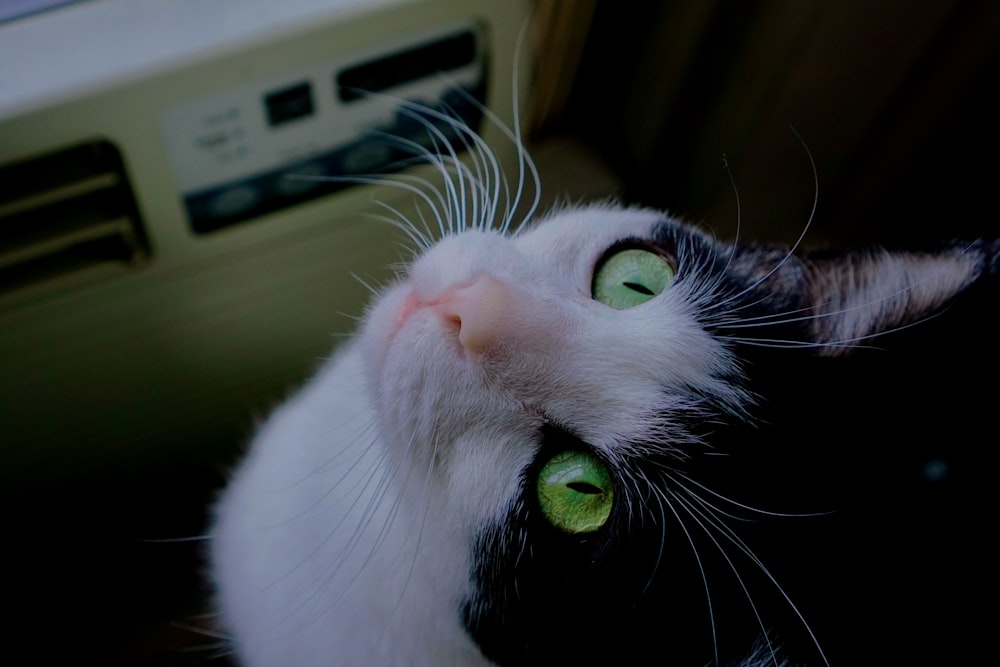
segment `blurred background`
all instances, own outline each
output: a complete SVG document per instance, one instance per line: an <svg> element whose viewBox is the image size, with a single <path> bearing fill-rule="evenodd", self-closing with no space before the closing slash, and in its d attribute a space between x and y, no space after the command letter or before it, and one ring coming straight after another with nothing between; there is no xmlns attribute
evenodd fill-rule
<svg viewBox="0 0 1000 667"><path fill-rule="evenodd" d="M996 233L996 218L989 213L996 169L991 163L998 136L996 125L1000 15L997 3L969 1L895 2L771 1L763 2L656 2L635 6L621 2L553 3L571 13L592 7L572 74L555 76L545 63L567 57L541 50L540 77L533 93L540 106L537 137L568 134L594 150L620 181L625 199L670 210L723 231L733 230L739 203L745 233L767 240L792 242L803 228L814 203L818 206L810 236L814 242L889 242ZM551 102L542 104L554 81L562 84ZM551 22L581 35L566 19Z"/></svg>
<svg viewBox="0 0 1000 667"><path fill-rule="evenodd" d="M542 173L544 206L607 198L664 209L727 236L792 244L809 224L806 245L927 243L955 237L996 236L995 192L1000 73L1000 4L990 1L692 0L627 3L602 0L359 2L304 0L289 3L225 2L207 20L198 1L85 0L71 3L14 2L0 14L0 248L0 462L12 624L4 624L7 647L80 665L221 665L207 628L202 549L210 504L258 420L312 371L354 324L368 294L349 273L380 283L398 254L387 226L369 223L372 188L330 189L198 228L199 197L258 183L264 172L313 166L336 147L323 142L347 126L320 99L290 97L322 67L378 62L387 93L409 95L392 55L474 23L475 52L453 70L508 123L512 118L516 34L530 20L518 91L528 143ZM196 114L250 96L253 105L277 90L295 126L273 119L251 150L267 158L239 176L193 176L178 144L212 139ZM88 197L114 194L112 222L80 221L66 212L83 210L70 181L43 184L50 174L79 170L81 164L100 173L85 175ZM362 114L349 127L380 126ZM513 151L499 147L500 160L512 168ZM484 126L486 138L500 146L502 134ZM250 126L228 125L227 142ZM202 163L220 156L206 147Z"/></svg>

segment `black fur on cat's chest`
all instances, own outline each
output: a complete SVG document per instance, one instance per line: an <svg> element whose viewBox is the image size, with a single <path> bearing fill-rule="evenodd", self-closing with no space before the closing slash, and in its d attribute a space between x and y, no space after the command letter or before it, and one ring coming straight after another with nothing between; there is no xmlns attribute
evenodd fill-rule
<svg viewBox="0 0 1000 667"><path fill-rule="evenodd" d="M996 592L990 460L995 431L996 334L983 315L999 294L994 277L962 296L944 312L919 325L880 338L842 358L823 357L814 350L751 348L742 351L750 389L761 398L750 423L736 420L713 424L707 437L713 448L671 465L721 495L745 505L792 517L760 514L702 495L742 520L726 521L766 567L811 629L830 664L959 664L976 661L991 633L980 603L991 604ZM646 507L631 522L619 512L614 525L629 528L613 535L606 530L584 539L553 532L537 515L528 479L521 500L504 523L479 534L473 578L476 593L462 609L467 628L487 656L504 665L613 661L643 665L648 654L657 655L657 664L731 664L747 654L764 630L791 664L825 664L808 631L782 593L740 549L716 534L725 556L687 515L678 518ZM543 448L565 446L566 433L546 433ZM698 548L696 558L685 528Z"/></svg>

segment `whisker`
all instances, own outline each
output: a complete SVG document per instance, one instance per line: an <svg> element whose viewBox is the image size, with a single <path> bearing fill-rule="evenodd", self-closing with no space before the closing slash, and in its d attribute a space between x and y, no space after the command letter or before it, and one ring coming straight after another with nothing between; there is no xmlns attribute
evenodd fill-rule
<svg viewBox="0 0 1000 667"><path fill-rule="evenodd" d="M398 209L382 201L376 201L375 203L393 215L368 214L368 217L389 225L403 232L410 241L413 247L407 248L413 257L423 251L429 249L433 244L431 231L417 201L413 202L416 213L421 222L424 229L420 229Z"/></svg>
<svg viewBox="0 0 1000 667"><path fill-rule="evenodd" d="M676 500L686 509L691 517L715 546L732 571L749 604L758 624L761 629L774 663L778 664L776 653L767 634L763 619L744 580L735 564L726 551L709 529L698 517L699 515L715 528L732 541L757 563L756 558L743 543L729 534L729 530L718 520L705 514L679 496L675 496Z"/></svg>
<svg viewBox="0 0 1000 667"><path fill-rule="evenodd" d="M438 443L436 436L432 436L434 440L431 453L427 458L425 474L421 482L420 490L424 503L413 548L412 555L402 588L398 592L398 603L401 603L406 591L409 587L416 569L417 562L420 557L428 518L430 514L431 494L428 490L430 486L430 482L434 469L434 461L437 457ZM394 617L399 613L401 604L397 604L391 613ZM401 504L403 494L400 494L397 504ZM387 632L391 625L387 623L384 628Z"/></svg>
<svg viewBox="0 0 1000 667"><path fill-rule="evenodd" d="M713 606L705 568L695 542L685 523L678 512L668 498L664 497L663 500L667 507L673 515L684 534L690 546L698 568L706 594L706 601L710 624L713 645L714 663L719 665L717 629L716 626Z"/></svg>
<svg viewBox="0 0 1000 667"><path fill-rule="evenodd" d="M381 293L380 289L372 285L355 272L351 271L349 273L353 280L354 280L363 287L374 297L378 297Z"/></svg>
<svg viewBox="0 0 1000 667"><path fill-rule="evenodd" d="M896 298L909 292L924 283L933 280L933 274L882 295L878 298L835 310L815 312L813 307L807 307L776 313L747 318L734 318L733 323L728 323L722 320L713 320L713 324L720 328L733 329L784 324L807 321L814 321L826 318L838 318L856 311L865 311L870 310L884 302L890 302ZM792 317L790 316L809 311L811 314ZM832 302L828 301L819 305L824 306ZM882 333L888 333L894 330L890 330ZM758 301L750 305L757 305ZM762 297L761 302L766 298Z"/></svg>
<svg viewBox="0 0 1000 667"><path fill-rule="evenodd" d="M213 536L209 534L205 534L201 535L197 535L168 538L137 538L137 541L141 543L160 544L183 543L202 542L211 540Z"/></svg>
<svg viewBox="0 0 1000 667"><path fill-rule="evenodd" d="M362 511L351 534L348 538L343 551L338 558L330 562L322 579L323 586L311 581L296 607L301 607L308 601L320 602L331 584L348 561L348 557L362 544L362 537L372 526L380 508L393 487L392 481L398 473L400 466L384 467L385 460L383 456L377 456L361 490L353 495L354 499L344 512L341 521L328 532L321 545L337 532L339 525L351 514L362 498L369 495L369 499ZM313 623L319 622L327 611L337 606L359 579L361 573L379 551L394 521L401 503L401 495L394 494L392 501L372 543L352 578L343 585L337 593L329 596L329 601L313 618ZM369 494L368 490L374 479L375 485ZM374 474L379 468L383 474L378 475ZM413 442L408 441L407 450Z"/></svg>
<svg viewBox="0 0 1000 667"><path fill-rule="evenodd" d="M462 88L458 88L457 93L482 112L491 122L516 147L518 160L518 181L513 200L506 209L500 229L502 233L507 234L521 204L522 195L525 189L526 179L530 174L534 191L534 196L527 212L522 217L520 228L530 221L540 206L541 194L541 177L536 165L526 149L522 135L519 109L519 64L527 27L526 23L521 29L515 48L515 59L513 89L513 126L513 130L490 109L477 100Z"/></svg>
<svg viewBox="0 0 1000 667"><path fill-rule="evenodd" d="M231 638L225 633L203 625L197 625L190 623L178 621L172 621L168 624L172 627L206 637L220 640L219 644L206 645L204 648L200 647L194 647L201 650L219 648L227 646Z"/></svg>
<svg viewBox="0 0 1000 667"><path fill-rule="evenodd" d="M439 150L428 152L424 156L427 161L437 161L454 172L459 183L459 198L454 201L454 217L459 221L455 231L463 231L468 228L484 229L489 226L488 222L492 217L491 207L498 196L490 194L490 174L483 166L491 152L486 144L462 121L442 114L441 119L448 118L457 137L461 143L472 167L459 157L449 141L448 148L450 156L446 158L440 154ZM440 134L436 127L425 120L428 125L428 129ZM466 222L467 218L471 218L471 225ZM494 166L494 174L498 173L498 169ZM465 191L468 185L468 197ZM495 158L491 158L495 166ZM494 175L494 180L500 178Z"/></svg>
<svg viewBox="0 0 1000 667"><path fill-rule="evenodd" d="M797 606L777 580L760 559L740 537L728 526L716 517L706 514L690 503L676 495L677 501L683 504L688 511L702 517L724 537L746 555L773 585L802 624L824 662L829 666L829 662L821 645L810 626ZM734 573L739 581L741 586L746 590L744 583L728 556L712 535L699 520L692 515L695 521L699 523L708 536L719 548L721 554L734 569ZM756 607L748 594L748 600L754 609L754 613L757 614ZM758 613L758 621L762 622ZM762 630L766 629L761 625Z"/></svg>
<svg viewBox="0 0 1000 667"><path fill-rule="evenodd" d="M881 331L833 341L824 341L818 342L781 339L761 339L730 336L719 336L724 340L736 342L746 345L762 347L785 348L818 348L879 349L873 345L858 345L859 342L873 340L889 334L900 332L923 324L940 316L942 313L933 313L914 321Z"/></svg>
<svg viewBox="0 0 1000 667"><path fill-rule="evenodd" d="M475 135L474 131L463 123L455 128L458 139L462 144L472 168L468 168L464 171L475 196L470 197L472 209L469 217L472 225L463 225L463 232L466 227L478 230L486 230L491 226L494 214L491 208L491 202L495 202L498 196L498 190L494 191L491 197L490 188L491 179L490 172L486 168L487 158L492 152L487 149L484 142L469 141L469 136ZM459 114L446 104L441 105L457 120L460 118Z"/></svg>
<svg viewBox="0 0 1000 667"><path fill-rule="evenodd" d="M401 113L416 120L423 126L431 144L431 149L420 145L419 154L423 156L427 163L437 166L444 182L450 205L449 222L449 232L454 233L462 230L467 198L466 185L468 178L466 174L467 168L460 160L454 147L441 130L427 118L430 109L418 107L412 103L404 103L401 107ZM442 147L447 155L442 154Z"/></svg>
<svg viewBox="0 0 1000 667"><path fill-rule="evenodd" d="M329 182L349 183L359 185L370 185L400 189L410 193L423 202L437 217L442 236L446 233L439 210L427 192L407 181L417 181L428 185L426 180L412 175L404 174L390 174L381 176L348 176L344 175L330 176L309 176L308 179Z"/></svg>
<svg viewBox="0 0 1000 667"><path fill-rule="evenodd" d="M363 496L363 493L352 494L354 499L347 509L343 511L339 520L334 523L326 536L309 550L292 566L282 574L265 584L261 590L266 590L283 582L311 559L330 541L337 530L348 518L354 508ZM367 449L349 466L349 470L340 476L338 481L329 486L323 494L308 506L280 522L269 527L274 528L302 517L315 509L334 492L356 466L360 465L364 457L368 453ZM367 487L372 475L365 475L366 481L362 491ZM320 591L318 586L312 594L318 596ZM376 464L372 466L373 470L377 465Z"/></svg>
<svg viewBox="0 0 1000 667"><path fill-rule="evenodd" d="M755 289L776 273L781 266L797 251L805 238L814 220L818 206L819 194L819 182L818 173L812 153L799 134L792 125L791 130L802 145L807 157L812 171L814 186L814 194L810 212L805 225L796 240L783 258L776 263L768 272L754 283L741 291L728 297L716 306L723 307L730 302L741 297Z"/></svg>
<svg viewBox="0 0 1000 667"><path fill-rule="evenodd" d="M672 474L667 474L670 481L684 489L690 496L695 497L689 490L678 482L677 477L683 478L686 482L692 484L702 490L734 506L750 511L754 513L769 516L785 518L826 516L835 513L831 511L826 512L804 513L780 513L765 510L741 503L724 496L691 478L681 471L671 470ZM731 516L730 515L709 505L721 513Z"/></svg>
<svg viewBox="0 0 1000 667"><path fill-rule="evenodd" d="M735 197L736 207L736 220L734 237L729 244L729 249L727 253L725 264L705 290L706 294L716 294L735 259L742 229L742 203L737 184L727 159L723 154L723 166L729 179Z"/></svg>
<svg viewBox="0 0 1000 667"><path fill-rule="evenodd" d="M666 515L664 509L664 503L669 504L669 500L662 493L657 486L651 483L644 473L640 473L644 487L652 490L658 506L660 514L660 539L658 552L649 576L640 594L644 595L652 584L660 567L666 544ZM631 521L631 510L633 503L628 503Z"/></svg>
<svg viewBox="0 0 1000 667"><path fill-rule="evenodd" d="M447 113L403 99L399 104L404 113L422 124L430 136L436 149L443 145L449 155L443 156L439 150L432 151L414 142L409 142L417 153L424 156L428 162L450 166L456 170L459 176L458 188L449 185L449 199L453 204L455 217L462 220L466 209L466 198L465 187L466 183L475 189L483 190L483 184L461 160L451 143L431 119L441 121L454 130L465 147L469 147L469 140L486 152L490 152L484 140L463 121ZM457 93L473 101L481 110L486 109L460 86L454 86ZM456 227L451 227L452 231L457 231Z"/></svg>

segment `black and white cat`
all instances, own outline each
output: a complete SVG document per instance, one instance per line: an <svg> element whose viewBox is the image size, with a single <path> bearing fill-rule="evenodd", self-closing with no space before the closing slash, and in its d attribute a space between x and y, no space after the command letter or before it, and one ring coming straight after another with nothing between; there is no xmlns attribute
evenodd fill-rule
<svg viewBox="0 0 1000 667"><path fill-rule="evenodd" d="M406 222L421 252L395 283L377 294L359 330L260 429L216 509L209 556L221 620L238 661L246 667L336 665L462 666L556 664L746 665L958 663L975 655L989 628L973 601L993 592L992 501L986 487L985 449L996 437L975 425L994 403L995 335L981 314L993 306L1000 245L992 241L952 242L936 250L818 252L721 241L662 212L607 204L563 208L520 226L498 207L495 166L472 131L462 128L458 145L473 146L478 168L465 168L444 148L427 155L450 177L433 212L444 238ZM981 371L985 390L968 382Z"/></svg>

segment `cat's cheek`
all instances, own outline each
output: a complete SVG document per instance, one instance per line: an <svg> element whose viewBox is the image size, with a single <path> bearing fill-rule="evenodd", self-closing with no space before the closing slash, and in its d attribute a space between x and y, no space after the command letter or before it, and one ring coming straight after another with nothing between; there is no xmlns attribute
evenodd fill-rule
<svg viewBox="0 0 1000 667"><path fill-rule="evenodd" d="M385 372L388 353L392 342L398 334L401 327L401 316L405 310L409 291L404 285L398 285L389 289L366 314L361 329L360 341L362 354L370 381L375 380Z"/></svg>
<svg viewBox="0 0 1000 667"><path fill-rule="evenodd" d="M502 520L511 510L510 504L519 496L523 473L532 463L538 452L538 422L519 418L512 414L509 420L491 427L470 431L454 442L454 449L461 451L461 456L452 457L451 462L445 472L449 497L453 500L449 506L461 509L470 530Z"/></svg>

